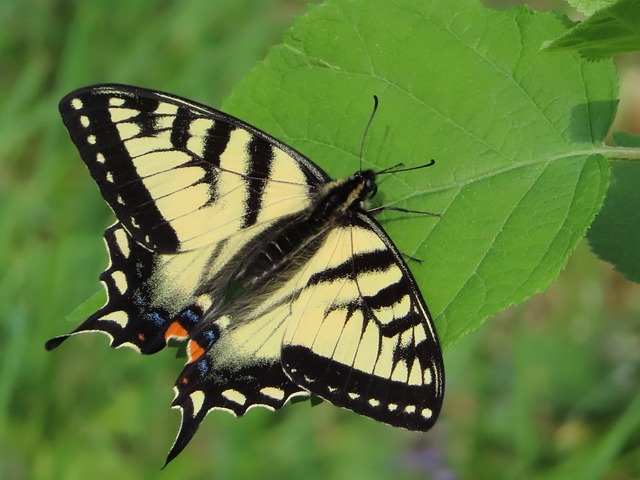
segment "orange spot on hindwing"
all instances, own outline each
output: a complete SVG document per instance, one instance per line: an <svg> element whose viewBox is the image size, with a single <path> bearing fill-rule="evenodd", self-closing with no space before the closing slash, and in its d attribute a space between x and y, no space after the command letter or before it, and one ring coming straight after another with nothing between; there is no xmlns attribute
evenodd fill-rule
<svg viewBox="0 0 640 480"><path fill-rule="evenodd" d="M188 331L177 321L175 321L170 324L165 333L165 340L167 341L172 338L175 338L179 340L185 340L188 336Z"/></svg>
<svg viewBox="0 0 640 480"><path fill-rule="evenodd" d="M186 363L191 363L197 360L205 353L205 349L201 347L199 343L194 340L190 340L187 346L188 362Z"/></svg>

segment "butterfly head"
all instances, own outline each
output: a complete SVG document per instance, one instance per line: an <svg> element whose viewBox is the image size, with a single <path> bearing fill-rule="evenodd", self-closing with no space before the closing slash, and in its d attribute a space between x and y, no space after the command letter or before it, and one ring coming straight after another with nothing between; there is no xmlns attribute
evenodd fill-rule
<svg viewBox="0 0 640 480"><path fill-rule="evenodd" d="M372 199L376 194L378 189L377 185L376 180L377 173L372 170L365 170L357 173L356 175L361 179L362 185L361 195L360 196L362 201Z"/></svg>

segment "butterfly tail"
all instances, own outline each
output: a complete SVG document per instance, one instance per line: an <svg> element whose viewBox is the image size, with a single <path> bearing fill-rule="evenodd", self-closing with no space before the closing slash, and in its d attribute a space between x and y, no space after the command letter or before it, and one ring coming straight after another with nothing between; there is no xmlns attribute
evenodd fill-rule
<svg viewBox="0 0 640 480"><path fill-rule="evenodd" d="M187 301L185 306L172 310L168 307L151 301L154 290L154 269L159 255L136 243L120 224L116 223L105 231L104 238L110 258L109 266L100 277L106 289L108 299L105 305L69 334L58 336L46 342L45 347L48 351L59 347L68 337L87 332L99 332L109 336L113 348L128 346L144 354L153 354L164 348L170 339L185 340L188 336L190 330L198 324L203 314L203 309L194 303Z"/></svg>
<svg viewBox="0 0 640 480"><path fill-rule="evenodd" d="M227 354L234 349L234 333L209 322L205 328L201 328L188 343L188 353L189 361L177 381L174 388L176 394L171 407L181 411L182 417L180 429L167 458L167 464L179 454L189 442L208 413L213 410L223 410L240 417L253 407L262 407L272 410L280 409L291 397L308 395L307 391L290 381L284 372L278 357L233 359Z"/></svg>

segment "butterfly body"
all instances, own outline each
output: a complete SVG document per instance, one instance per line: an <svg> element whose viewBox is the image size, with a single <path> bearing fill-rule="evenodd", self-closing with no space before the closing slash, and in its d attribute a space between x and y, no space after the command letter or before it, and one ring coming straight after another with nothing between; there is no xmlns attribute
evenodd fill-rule
<svg viewBox="0 0 640 480"><path fill-rule="evenodd" d="M331 182L316 193L309 207L304 211L291 217L284 218L274 229L274 233L260 242L261 248L247 252L249 259L235 279L246 285L256 284L260 278L275 271L283 264L287 265L293 259L305 256L304 252L310 242L319 240L323 233L329 230L338 222L349 222L349 211L358 211L364 213L364 203L375 190L375 172L371 170L357 172L349 178ZM240 258L247 258L243 253Z"/></svg>
<svg viewBox="0 0 640 480"><path fill-rule="evenodd" d="M427 430L433 425L441 407L444 385L444 370L434 325L413 277L388 235L366 209L366 203L376 192L376 172L362 169L350 177L334 180L306 157L252 126L223 113L173 95L123 85L104 85L80 89L61 100L60 110L71 137L118 221L104 232L111 263L101 276L109 297L105 305L70 334L51 339L45 346L53 350L71 335L91 331L107 333L113 347L130 346L144 353L156 353L171 339L187 341L188 362L175 385L174 407L182 412L182 424L167 461L182 451L210 410L227 410L238 416L257 406L278 410L293 396L312 394L376 420L414 430Z"/></svg>

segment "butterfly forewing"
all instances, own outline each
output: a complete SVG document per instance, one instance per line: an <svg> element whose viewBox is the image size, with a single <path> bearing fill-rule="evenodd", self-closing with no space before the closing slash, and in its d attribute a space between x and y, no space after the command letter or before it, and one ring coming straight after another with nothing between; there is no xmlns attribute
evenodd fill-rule
<svg viewBox="0 0 640 480"><path fill-rule="evenodd" d="M332 229L324 243L311 260L309 268L313 273L292 304L292 313L284 338L281 356L283 368L294 382L315 394L335 404L386 423L414 430L428 430L438 415L442 402L444 375L442 360L428 311L405 264L386 235L372 219L363 214L353 214L348 225Z"/></svg>
<svg viewBox="0 0 640 480"><path fill-rule="evenodd" d="M326 182L326 174L285 145L235 118L204 106L165 94L127 87L103 86L74 92L61 101L60 110L71 137L105 198L124 227L137 242L158 253L172 253L210 246L242 230L255 225L267 225L276 218L304 209L308 204L310 192Z"/></svg>

